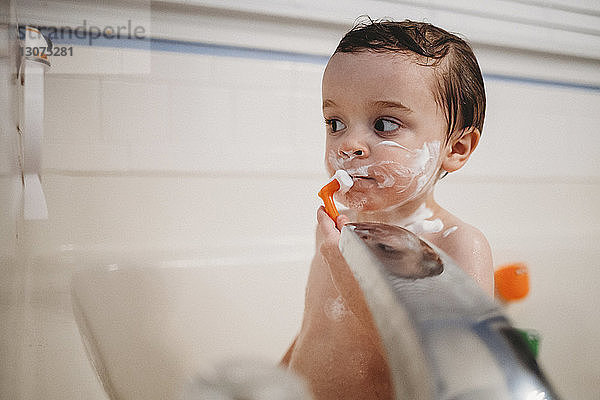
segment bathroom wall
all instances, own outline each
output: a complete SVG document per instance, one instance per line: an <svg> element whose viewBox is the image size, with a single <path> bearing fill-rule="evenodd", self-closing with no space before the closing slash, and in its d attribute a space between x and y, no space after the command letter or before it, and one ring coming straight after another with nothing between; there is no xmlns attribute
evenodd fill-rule
<svg viewBox="0 0 600 400"><path fill-rule="evenodd" d="M152 50L131 48L126 41L105 42L93 47L74 43L75 57L54 57L46 82L46 94L43 183L48 202L49 220L19 222L19 190L15 150L3 155L2 166L3 220L10 228L2 233L3 274L22 274L9 280L9 316L21 318L23 345L12 356L21 361L21 369L9 373L4 366L2 378L10 381L8 398L104 399L86 359L70 311L69 277L83 263L106 262L120 256L153 255L162 259L176 259L191 252L206 262L256 264L289 269L289 279L284 283L290 295L280 308L280 316L272 328L280 332L264 355L276 360L299 327L307 268L312 254L317 191L326 179L322 159L324 137L320 107L320 79L327 57L355 16L368 11L374 16L391 15L382 11L391 8L397 17L425 18L464 33L472 40L485 76L489 107L482 142L466 168L445 178L436 190L439 201L466 221L480 228L491 242L496 263L527 261L532 275L531 297L507 309L519 326L537 329L542 335L540 360L564 398L593 399L600 368L600 349L594 341L600 330L600 319L594 308L596 287L600 277L594 262L598 257L600 183L598 154L600 147L600 55L595 41L586 46L568 45L568 35L542 36L530 21L531 41L502 42L485 31L485 16L405 2L405 10L384 2L373 2L361 12L352 1L338 18L327 5L310 15L281 1L243 2L228 9L214 2L164 2L152 8L152 31L157 40ZM13 101L3 96L2 150L17 148L9 120L14 118ZM585 25L591 5L580 4L581 33L568 31L573 12L564 19L569 35L598 35ZM16 232L22 232L20 258L16 256ZM496 29L510 32L509 22L505 18ZM2 84L14 85L3 67ZM455 20L460 14L480 25ZM23 298L23 307L15 307L14 296Z"/></svg>
<svg viewBox="0 0 600 400"><path fill-rule="evenodd" d="M0 317L1 322L0 331L0 398L17 398L16 384L18 368L10 368L9 365L18 367L21 349L18 343L20 320L20 311L23 305L22 287L24 275L18 260L18 252L17 237L20 230L20 202L21 178L18 163L19 146L17 131L16 72L17 59L15 33L10 30L9 23L14 20L14 10L9 2L1 2L0 7L0 200Z"/></svg>
<svg viewBox="0 0 600 400"><path fill-rule="evenodd" d="M18 4L14 1L2 1L0 5L0 322L0 399L14 399L105 398L85 355L72 315L68 298L68 277L63 273L58 274L49 271L50 265L44 262L41 269L35 269L38 245L27 239L28 222L23 220L23 204L21 164L24 157L21 138L18 132L21 91L17 74L20 61L17 28L17 16ZM56 300L62 297L68 300L63 303ZM65 270L62 264L56 271Z"/></svg>

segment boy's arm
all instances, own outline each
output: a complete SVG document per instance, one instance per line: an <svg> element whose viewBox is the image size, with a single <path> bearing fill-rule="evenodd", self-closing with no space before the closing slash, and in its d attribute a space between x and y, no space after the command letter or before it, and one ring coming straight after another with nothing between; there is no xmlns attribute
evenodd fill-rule
<svg viewBox="0 0 600 400"><path fill-rule="evenodd" d="M447 253L456 261L459 266L473 278L482 289L492 297L494 297L494 272L491 248L487 240L481 231L471 226L469 226L457 231L454 237L454 242L450 247Z"/></svg>
<svg viewBox="0 0 600 400"><path fill-rule="evenodd" d="M321 254L323 261L329 267L332 281L338 292L344 300L346 307L353 313L367 333L367 335L371 341L376 347L379 354L385 358L386 356L381 339L363 293L350 268L341 253L339 246L340 230L349 220L348 216L342 215L338 217L335 225L331 219L325 212L324 208L321 206L317 213L318 226L317 229L317 245L317 252Z"/></svg>
<svg viewBox="0 0 600 400"><path fill-rule="evenodd" d="M282 358L279 364L281 367L288 368L292 353L293 353L298 336L296 336L294 340Z"/></svg>
<svg viewBox="0 0 600 400"><path fill-rule="evenodd" d="M324 263L329 267L333 283L348 308L361 322L366 327L374 327L374 323L361 289L347 263L343 257L339 248L340 229L349 221L348 217L344 215L340 215L337 220L337 226L326 213L323 207L320 207L317 213L318 226L317 229L317 250L320 254Z"/></svg>

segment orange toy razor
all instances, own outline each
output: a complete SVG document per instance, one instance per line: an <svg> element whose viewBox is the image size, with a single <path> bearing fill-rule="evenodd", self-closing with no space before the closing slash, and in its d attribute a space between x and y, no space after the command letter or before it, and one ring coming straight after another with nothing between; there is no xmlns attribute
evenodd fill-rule
<svg viewBox="0 0 600 400"><path fill-rule="evenodd" d="M323 200L326 212L334 222L336 221L339 214L333 199L334 193L340 190L344 193L348 191L352 186L354 182L348 173L344 170L337 170L328 184L327 184L319 191L318 196Z"/></svg>

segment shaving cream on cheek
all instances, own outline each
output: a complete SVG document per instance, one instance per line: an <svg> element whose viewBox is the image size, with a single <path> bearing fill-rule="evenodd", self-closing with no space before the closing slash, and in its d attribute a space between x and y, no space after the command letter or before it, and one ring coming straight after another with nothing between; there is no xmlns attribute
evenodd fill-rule
<svg viewBox="0 0 600 400"><path fill-rule="evenodd" d="M392 141L382 141L377 144L377 146L384 146L397 147L405 150L409 152L411 152L413 151L404 146L396 142Z"/></svg>
<svg viewBox="0 0 600 400"><path fill-rule="evenodd" d="M374 185L380 189L391 189L395 195L403 195L407 192L411 192L408 198L395 200L404 204L416 197L425 190L435 174L439 157L441 145L440 141L425 142L420 149L411 150L393 141L383 141L374 146L388 146L392 151L401 151L405 155L398 160L393 160L397 155L391 159L349 168L350 163L355 165L356 161L352 162L352 158L342 158L335 150L330 150L327 155L328 166L334 170L344 169L351 175L357 184L353 191L343 196L336 194L337 199L351 208L361 209L367 204L367 194L359 189L364 185ZM361 181L360 178L369 178ZM379 159L384 158L379 155Z"/></svg>
<svg viewBox="0 0 600 400"><path fill-rule="evenodd" d="M418 169L420 175L417 179L417 185L416 192L419 192L431 181L437 170L437 164L439 159L441 148L441 143L437 140L432 142L426 142L421 149L415 151L415 168Z"/></svg>
<svg viewBox="0 0 600 400"><path fill-rule="evenodd" d="M383 178L378 181L380 187L394 187L398 194L406 192L409 188L414 190L413 196L415 196L422 192L435 174L439 157L441 145L439 141L425 142L421 148L414 150L408 150L409 154L405 163L390 161L378 164L373 169L373 175ZM416 188L411 186L416 179ZM379 142L381 143L394 143L389 141ZM407 149L402 146L402 150Z"/></svg>

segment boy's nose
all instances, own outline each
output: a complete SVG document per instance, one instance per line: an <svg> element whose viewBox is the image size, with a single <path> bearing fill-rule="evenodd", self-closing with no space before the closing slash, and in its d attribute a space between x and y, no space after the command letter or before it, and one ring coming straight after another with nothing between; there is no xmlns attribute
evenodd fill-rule
<svg viewBox="0 0 600 400"><path fill-rule="evenodd" d="M362 151L364 150L357 149L359 150L349 151L340 150L340 155L347 157L356 156L362 156L364 152Z"/></svg>
<svg viewBox="0 0 600 400"><path fill-rule="evenodd" d="M367 156L368 152L365 146L358 146L354 145L356 146L342 146L338 151L339 156L350 159L351 158L360 157L362 158Z"/></svg>

